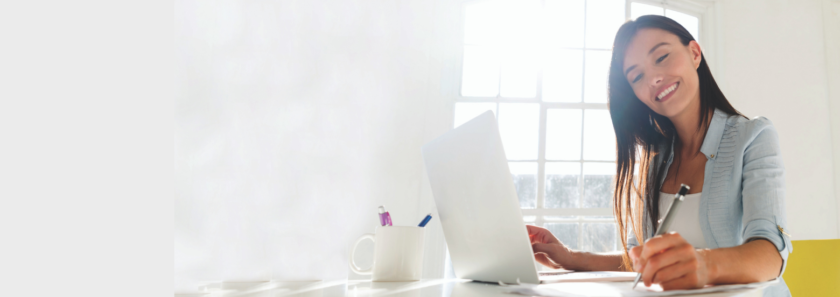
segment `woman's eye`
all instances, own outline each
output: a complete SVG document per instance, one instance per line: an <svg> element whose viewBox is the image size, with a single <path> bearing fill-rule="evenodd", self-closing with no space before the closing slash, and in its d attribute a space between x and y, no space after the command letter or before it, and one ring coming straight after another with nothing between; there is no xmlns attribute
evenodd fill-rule
<svg viewBox="0 0 840 297"><path fill-rule="evenodd" d="M665 59L669 54L666 54L664 55L658 59L657 60L656 62L658 63Z"/></svg>
<svg viewBox="0 0 840 297"><path fill-rule="evenodd" d="M641 74L637 76L632 82L633 83L635 83L640 80L643 75L644 74Z"/></svg>

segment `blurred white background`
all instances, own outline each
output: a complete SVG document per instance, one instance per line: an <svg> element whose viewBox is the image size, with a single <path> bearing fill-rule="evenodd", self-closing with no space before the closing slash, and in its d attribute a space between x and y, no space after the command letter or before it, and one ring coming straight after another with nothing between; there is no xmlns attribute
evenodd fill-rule
<svg viewBox="0 0 840 297"><path fill-rule="evenodd" d="M512 173L530 188L519 193L523 207L604 208L599 201L576 196L579 179L563 180L564 176L608 174L610 125L602 103L606 101L605 84L598 84L614 31L628 14L655 13L655 7L614 5L602 0L523 2L505 10L507 21L494 22L492 5L467 10L461 1L292 1L260 2L176 0L174 5L177 85L175 144L174 292L195 292L201 283L223 280L302 280L359 278L347 269L349 247L360 234L375 230L377 205L386 205L396 225L413 225L435 209L422 166L419 146L486 109L497 111L509 159L526 161L511 164ZM788 229L796 240L840 237L840 9L837 0L761 1L676 1L704 7L698 27L685 26L699 39L717 81L734 106L749 117L761 115L770 118L779 131L786 169ZM427 226L425 277L444 277L445 248L437 217ZM556 233L607 234L598 223L570 222L526 213L526 221L544 224ZM543 28L575 28L578 21L591 31L561 30L569 35L550 40L540 38ZM542 10L563 15L545 23L529 16ZM578 108L550 109L544 117L539 112L549 104L580 104ZM562 14L584 6L604 9L603 13ZM543 121L548 132L540 149L538 129ZM564 64L593 70L571 75ZM668 16L690 25L691 16L674 13ZM551 57L537 54L544 48L557 49ZM537 188L541 175L553 188ZM357 260L369 264L370 254L360 253ZM545 158L567 162L539 162L540 150Z"/></svg>

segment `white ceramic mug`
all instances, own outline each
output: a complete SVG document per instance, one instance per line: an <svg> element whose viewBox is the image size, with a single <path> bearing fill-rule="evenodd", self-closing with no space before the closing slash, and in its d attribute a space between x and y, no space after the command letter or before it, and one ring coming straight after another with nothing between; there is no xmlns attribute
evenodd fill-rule
<svg viewBox="0 0 840 297"><path fill-rule="evenodd" d="M380 226L376 228L376 234L367 233L358 239L354 244L349 263L352 270L357 274L368 275L372 274L372 281L413 281L420 280L422 272L422 263L424 243L424 228L420 227L400 226ZM359 244L366 239L374 240L374 259L372 267L364 270L359 268L354 261L355 252Z"/></svg>

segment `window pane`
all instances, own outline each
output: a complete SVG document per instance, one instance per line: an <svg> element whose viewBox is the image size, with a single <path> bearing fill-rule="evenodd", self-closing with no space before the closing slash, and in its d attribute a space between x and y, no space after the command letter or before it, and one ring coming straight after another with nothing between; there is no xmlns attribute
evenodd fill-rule
<svg viewBox="0 0 840 297"><path fill-rule="evenodd" d="M584 111L584 143L583 154L584 160L597 160L614 161L616 157L616 149L615 136L609 112L608 110L595 110L589 109Z"/></svg>
<svg viewBox="0 0 840 297"><path fill-rule="evenodd" d="M664 15L664 8L660 7L641 3L631 2L631 19L635 19L643 15Z"/></svg>
<svg viewBox="0 0 840 297"><path fill-rule="evenodd" d="M496 109L496 103L475 103L459 102L455 104L455 114L454 119L453 128L456 128L464 123L469 121L488 110L493 112L495 115Z"/></svg>
<svg viewBox="0 0 840 297"><path fill-rule="evenodd" d="M502 14L497 21L501 23L499 33L504 44L508 45L523 46L530 46L534 45L537 39L541 4L539 0L517 0L515 1L504 1L501 6Z"/></svg>
<svg viewBox="0 0 840 297"><path fill-rule="evenodd" d="M576 220L580 217L578 216L545 216L544 219L548 221L565 221Z"/></svg>
<svg viewBox="0 0 840 297"><path fill-rule="evenodd" d="M552 102L581 102L582 81L583 69L583 50L556 49L545 50L544 57L544 64L542 90L542 100Z"/></svg>
<svg viewBox="0 0 840 297"><path fill-rule="evenodd" d="M473 46L464 46L461 93L463 96L494 97L498 94L499 80L499 59L497 51L489 47Z"/></svg>
<svg viewBox="0 0 840 297"><path fill-rule="evenodd" d="M537 181L537 163L533 162L510 162L509 165L518 197L522 208L536 208Z"/></svg>
<svg viewBox="0 0 840 297"><path fill-rule="evenodd" d="M564 47L573 47L582 48L584 40L584 26L585 4L584 0L545 0L544 7L543 27L544 33L545 45Z"/></svg>
<svg viewBox="0 0 840 297"><path fill-rule="evenodd" d="M583 163L584 196L581 207L586 208L612 208L613 178L615 174L616 167L615 163Z"/></svg>
<svg viewBox="0 0 840 297"><path fill-rule="evenodd" d="M546 182L545 185L545 208L575 208L579 207L580 188L579 185L581 169L580 163L576 162L546 162L545 167Z"/></svg>
<svg viewBox="0 0 840 297"><path fill-rule="evenodd" d="M503 97L509 97L532 98L536 96L537 78L537 71L536 54L532 49L519 47L520 48L509 48L505 51L501 67L501 80L500 95Z"/></svg>
<svg viewBox="0 0 840 297"><path fill-rule="evenodd" d="M608 77L612 51L591 50L587 50L585 59L584 94L584 101L588 103L607 103L607 97Z"/></svg>
<svg viewBox="0 0 840 297"><path fill-rule="evenodd" d="M698 18L690 15L675 11L671 10L666 10L665 13L666 16L674 20L680 24L688 30L691 35L696 39L694 40L699 40L699 33L698 29L699 27L699 23Z"/></svg>
<svg viewBox="0 0 840 297"><path fill-rule="evenodd" d="M469 3L464 6L464 40L465 44L482 45L487 45L499 42L498 38L499 26L499 21L501 14L501 8L500 1L475 1Z"/></svg>
<svg viewBox="0 0 840 297"><path fill-rule="evenodd" d="M545 228L549 230L553 234L567 247L573 249L579 249L578 239L580 230L579 229L579 225L576 223L546 223Z"/></svg>
<svg viewBox="0 0 840 297"><path fill-rule="evenodd" d="M614 222L614 216L613 216L609 215L611 216L582 216L583 220L595 220L602 221L606 220L609 222Z"/></svg>
<svg viewBox="0 0 840 297"><path fill-rule="evenodd" d="M586 9L586 48L598 48L607 49L611 48L618 28L622 25L625 20L625 0L587 0Z"/></svg>
<svg viewBox="0 0 840 297"><path fill-rule="evenodd" d="M582 109L548 109L546 115L546 159L553 160L580 160L581 155Z"/></svg>
<svg viewBox="0 0 840 297"><path fill-rule="evenodd" d="M499 107L498 117L499 127L504 149L506 155L509 160L536 160L538 151L538 136L540 109L539 104L523 103L501 103Z"/></svg>
<svg viewBox="0 0 840 297"><path fill-rule="evenodd" d="M581 250L591 252L609 252L618 250L616 224L614 223L582 223L582 233Z"/></svg>

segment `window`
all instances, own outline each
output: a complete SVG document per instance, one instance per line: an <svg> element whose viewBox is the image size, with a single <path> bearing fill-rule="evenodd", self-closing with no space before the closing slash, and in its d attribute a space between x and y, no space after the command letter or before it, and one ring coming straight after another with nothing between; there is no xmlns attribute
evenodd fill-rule
<svg viewBox="0 0 840 297"><path fill-rule="evenodd" d="M698 17L667 8L661 3L657 5L623 0L565 0L517 1L488 0L465 2L463 6L463 37L458 94L455 98L454 127L458 126L487 110L495 113L512 176L526 223L546 227L570 248L594 252L618 251L620 242L612 214L613 179L615 172L615 137L607 104L607 80L613 39L617 30L625 20L646 14L666 15L680 22L696 37L699 32Z"/></svg>
<svg viewBox="0 0 840 297"><path fill-rule="evenodd" d="M668 8L668 6L661 3L657 4L640 2L630 2L630 18L635 19L640 16L645 15L661 15L669 17L679 23L688 30L695 39L700 43L699 26L699 16L683 12Z"/></svg>

